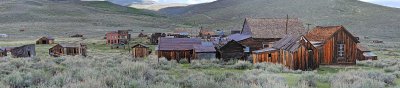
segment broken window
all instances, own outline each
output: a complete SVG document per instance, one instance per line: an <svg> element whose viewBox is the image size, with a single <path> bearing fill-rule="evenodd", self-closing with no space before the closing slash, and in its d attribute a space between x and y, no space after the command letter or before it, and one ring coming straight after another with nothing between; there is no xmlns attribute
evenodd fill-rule
<svg viewBox="0 0 400 88"><path fill-rule="evenodd" d="M339 42L338 45L338 56L340 57L344 57L345 53L344 50L345 52L345 46L344 42Z"/></svg>

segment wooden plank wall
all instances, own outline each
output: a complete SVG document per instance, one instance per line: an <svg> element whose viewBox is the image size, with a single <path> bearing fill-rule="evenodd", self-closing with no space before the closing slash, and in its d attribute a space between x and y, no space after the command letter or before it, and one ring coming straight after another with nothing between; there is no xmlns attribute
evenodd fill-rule
<svg viewBox="0 0 400 88"><path fill-rule="evenodd" d="M357 44L346 32L342 31L338 31L334 36L327 41L326 42L320 52L324 54L320 57L322 59L321 64L329 65L342 64L355 64L358 52L357 51ZM338 43L340 42L344 42L345 46L344 57L338 57ZM339 59L342 58L343 58L343 60Z"/></svg>
<svg viewBox="0 0 400 88"><path fill-rule="evenodd" d="M169 60L175 60L179 61L181 59L188 59L189 63L196 55L196 53L194 53L194 50L183 50L177 51L179 50L173 51L163 51L159 50L157 53L157 54L159 58L164 57L168 59Z"/></svg>
<svg viewBox="0 0 400 88"><path fill-rule="evenodd" d="M140 48L133 48L132 51L132 56L136 58L138 58L147 57L149 54L149 49L147 48L142 47Z"/></svg>

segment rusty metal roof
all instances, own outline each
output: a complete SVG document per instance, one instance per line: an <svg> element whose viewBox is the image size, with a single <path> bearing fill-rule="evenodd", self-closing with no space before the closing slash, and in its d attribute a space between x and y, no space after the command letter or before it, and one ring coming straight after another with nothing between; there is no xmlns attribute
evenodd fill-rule
<svg viewBox="0 0 400 88"><path fill-rule="evenodd" d="M371 51L369 49L359 44L357 44L357 48L363 52L366 52Z"/></svg>
<svg viewBox="0 0 400 88"><path fill-rule="evenodd" d="M212 42L202 42L201 45L196 44L198 45L194 45L195 51L195 52L200 53L211 53L216 52L215 47Z"/></svg>
<svg viewBox="0 0 400 88"><path fill-rule="evenodd" d="M324 41L327 40L333 36L334 36L334 34L341 30L347 33L348 33L351 38L358 43L359 42L357 38L355 37L342 26L329 26L321 27L323 26L318 26L311 31L304 36L309 40L312 41L326 42Z"/></svg>
<svg viewBox="0 0 400 88"><path fill-rule="evenodd" d="M247 39L251 37L250 35L237 34L233 34L226 37L228 38L228 39L236 41L241 41Z"/></svg>
<svg viewBox="0 0 400 88"><path fill-rule="evenodd" d="M247 35L251 35L251 37L256 38L281 38L285 36L286 35L292 35L292 34L299 35L306 33L306 30L305 30L302 22L298 19L288 19L266 18L246 18L246 19L243 25L242 34ZM286 33L286 23L287 25L287 34Z"/></svg>
<svg viewBox="0 0 400 88"><path fill-rule="evenodd" d="M192 50L194 49L194 45L201 45L201 39L197 38L160 38L159 43L158 50Z"/></svg>

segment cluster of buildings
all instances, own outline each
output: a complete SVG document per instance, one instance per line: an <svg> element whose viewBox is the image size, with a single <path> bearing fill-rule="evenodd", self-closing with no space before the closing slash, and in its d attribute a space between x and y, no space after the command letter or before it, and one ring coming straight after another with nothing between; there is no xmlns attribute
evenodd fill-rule
<svg viewBox="0 0 400 88"><path fill-rule="evenodd" d="M298 19L293 19L285 18L281 19L275 18L246 18L244 22L242 30L234 30L228 35L221 30L213 30L201 27L197 33L193 34L192 30L178 29L171 33L154 33L149 36L141 32L138 37L146 38L150 40L150 45L156 45L155 52L159 58L164 57L170 60L178 60L186 59L190 62L195 59L208 59L217 58L224 61L236 59L250 61L254 63L270 62L271 63L281 64L291 69L298 70L312 70L317 68L321 65L354 65L357 60L377 60L377 56L372 52L359 44L359 38L353 35L343 26L318 26L310 30L304 28L303 23ZM81 55L86 56L87 45L81 43L79 44L58 44L49 49L49 55L56 57L66 55ZM130 30L119 30L117 31L109 32L105 34L106 44L114 48L129 46L129 41L132 40ZM0 57L7 55L7 52L11 52L14 57L31 57L35 55L35 44L18 47L8 48L0 48ZM137 44L130 47L131 55L135 58L141 58L150 55L152 50L149 46L142 44ZM50 37L42 37L37 40L36 44L54 44L54 38ZM77 35L73 37L81 37L84 35Z"/></svg>
<svg viewBox="0 0 400 88"><path fill-rule="evenodd" d="M305 29L302 22L298 19L292 19L286 18L282 19L272 18L246 18L244 22L242 30L226 36L200 28L200 32L197 36L181 37L168 37L168 34L162 33L156 33L151 35L150 39L156 45L156 54L159 58L164 57L170 60L175 60L188 59L189 62L194 59L203 59L218 58L225 61L236 59L251 61L253 63L269 62L283 65L289 68L297 70L312 70L317 68L321 65L354 65L357 60L377 60L377 56L375 54L359 44L359 38L353 35L343 26L318 26L310 30Z"/></svg>

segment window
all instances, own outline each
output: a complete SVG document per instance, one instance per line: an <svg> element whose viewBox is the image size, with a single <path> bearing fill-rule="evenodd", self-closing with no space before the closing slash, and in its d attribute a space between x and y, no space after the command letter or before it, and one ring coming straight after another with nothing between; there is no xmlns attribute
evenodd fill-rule
<svg viewBox="0 0 400 88"><path fill-rule="evenodd" d="M268 59L271 60L272 58L272 54L268 54Z"/></svg>
<svg viewBox="0 0 400 88"><path fill-rule="evenodd" d="M344 57L345 53L344 51L345 49L345 44L343 42L339 42L338 45L338 56L340 57Z"/></svg>

